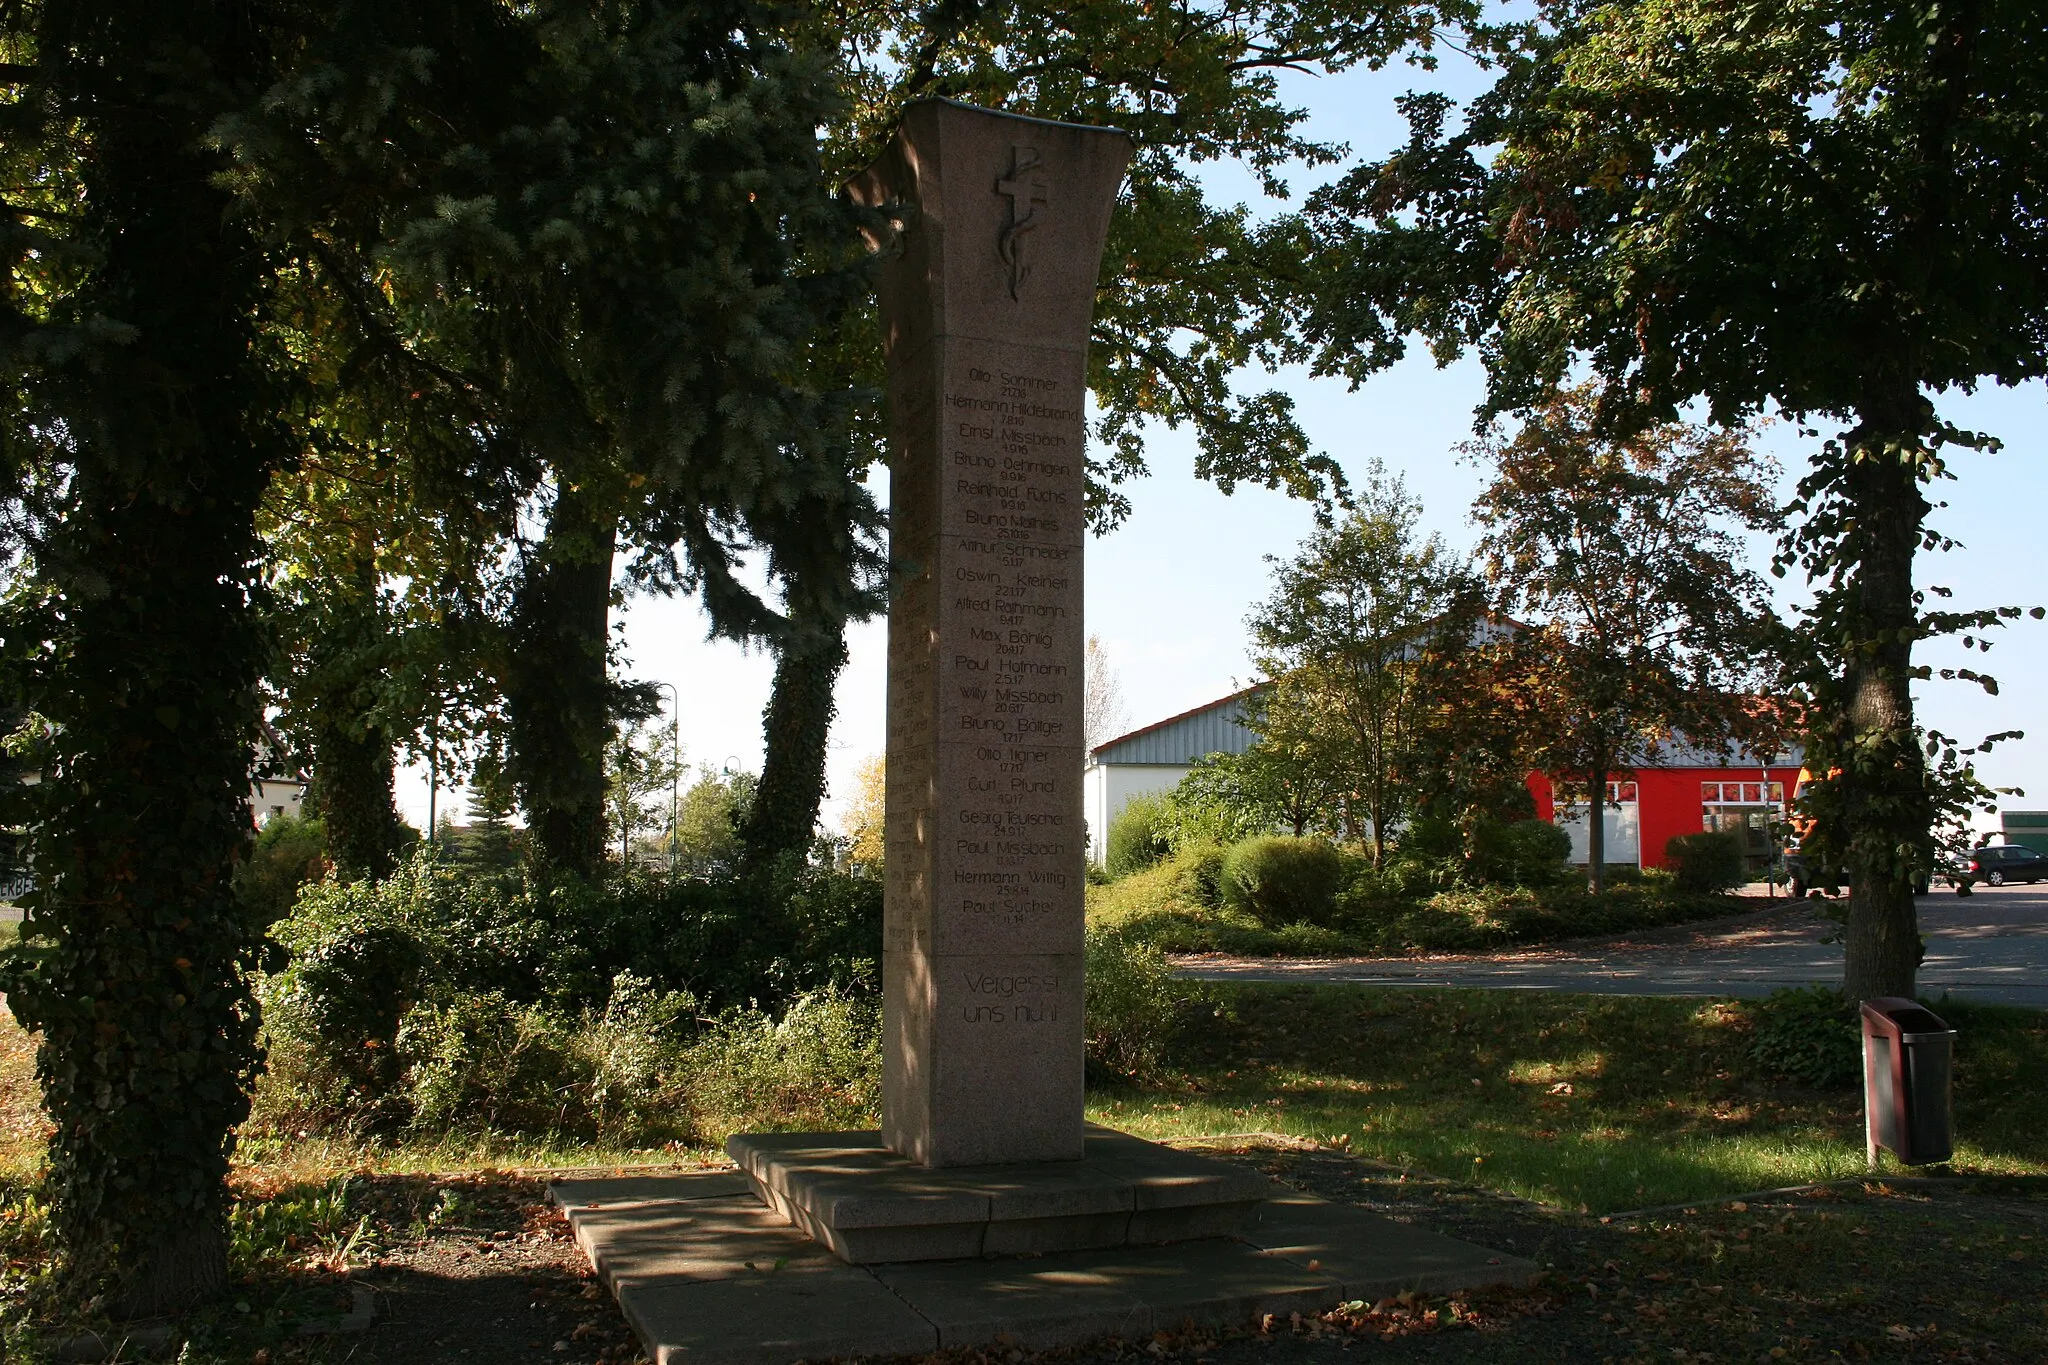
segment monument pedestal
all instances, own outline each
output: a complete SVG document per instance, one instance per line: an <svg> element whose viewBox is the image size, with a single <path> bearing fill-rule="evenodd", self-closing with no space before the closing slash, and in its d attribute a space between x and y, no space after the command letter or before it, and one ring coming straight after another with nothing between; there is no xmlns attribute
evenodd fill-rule
<svg viewBox="0 0 2048 1365"><path fill-rule="evenodd" d="M1058 1252L1160 1243L1236 1234L1252 1223L1271 1183L1253 1171L1090 1125L1080 1160L930 1168L888 1150L878 1132L739 1135L726 1148L764 1202L847 1263L867 1264Z"/></svg>

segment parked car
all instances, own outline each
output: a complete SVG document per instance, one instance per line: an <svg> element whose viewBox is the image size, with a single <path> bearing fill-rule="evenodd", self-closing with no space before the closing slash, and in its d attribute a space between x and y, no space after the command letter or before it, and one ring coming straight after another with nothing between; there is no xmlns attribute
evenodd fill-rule
<svg viewBox="0 0 2048 1365"><path fill-rule="evenodd" d="M2012 882L2036 883L2048 879L2048 857L2022 845L2005 844L1981 846L1968 851L1967 876L1970 881L1997 887Z"/></svg>

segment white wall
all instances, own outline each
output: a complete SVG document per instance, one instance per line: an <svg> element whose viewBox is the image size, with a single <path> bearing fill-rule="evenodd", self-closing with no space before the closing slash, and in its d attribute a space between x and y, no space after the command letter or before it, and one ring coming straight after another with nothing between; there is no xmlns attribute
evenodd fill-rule
<svg viewBox="0 0 2048 1365"><path fill-rule="evenodd" d="M1641 866L1639 804L1632 801L1606 805L1604 812L1604 859L1607 864L1632 863ZM1555 822L1571 839L1571 862L1582 866L1590 862L1590 831L1584 802L1556 807Z"/></svg>
<svg viewBox="0 0 2048 1365"><path fill-rule="evenodd" d="M1088 834L1088 854L1090 861L1099 866L1106 862L1106 837L1109 824L1133 796L1170 791L1191 770L1189 765L1096 764L1084 770L1085 812Z"/></svg>

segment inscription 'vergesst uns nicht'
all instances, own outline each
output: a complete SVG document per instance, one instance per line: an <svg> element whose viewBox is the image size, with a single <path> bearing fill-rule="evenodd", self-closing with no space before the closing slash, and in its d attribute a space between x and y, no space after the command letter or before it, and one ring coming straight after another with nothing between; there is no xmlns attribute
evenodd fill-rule
<svg viewBox="0 0 2048 1365"><path fill-rule="evenodd" d="M849 188L863 204L897 208L904 230L887 248L880 289L889 371L892 542L886 827L884 1141L929 1165L1080 1158L1082 1142L1082 578L1085 525L1085 349L1104 236L1130 148L1125 135L926 100L908 109L893 147Z"/></svg>

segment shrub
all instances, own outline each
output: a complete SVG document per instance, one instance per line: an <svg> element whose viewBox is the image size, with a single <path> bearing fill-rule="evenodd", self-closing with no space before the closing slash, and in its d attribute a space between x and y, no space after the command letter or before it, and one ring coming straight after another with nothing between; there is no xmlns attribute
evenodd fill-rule
<svg viewBox="0 0 2048 1365"><path fill-rule="evenodd" d="M1221 890L1225 904L1250 915L1269 928L1296 922L1328 927L1334 917L1336 896L1351 870L1343 854L1324 840L1269 836L1244 841L1228 851L1221 868Z"/></svg>
<svg viewBox="0 0 2048 1365"><path fill-rule="evenodd" d="M1506 823L1490 820L1481 821L1473 831L1469 864L1470 873L1479 881L1529 887L1556 885L1567 877L1571 843L1568 833L1548 821L1531 819Z"/></svg>
<svg viewBox="0 0 2048 1365"><path fill-rule="evenodd" d="M236 894L259 926L267 927L289 914L303 884L320 880L326 873L325 825L319 820L275 815L261 828L252 844L249 857L234 870L233 883Z"/></svg>
<svg viewBox="0 0 2048 1365"><path fill-rule="evenodd" d="M1165 799L1161 794L1132 796L1110 821L1106 837L1106 868L1111 878L1119 878L1153 865L1172 851L1168 839Z"/></svg>
<svg viewBox="0 0 2048 1365"><path fill-rule="evenodd" d="M878 1109L881 1083L880 1013L873 999L828 990L797 996L779 1020L753 1009L731 1011L713 1024L689 1050L684 1060L687 1107L699 1137L721 1141L732 1133L751 1129L831 1131L870 1126Z"/></svg>
<svg viewBox="0 0 2048 1365"><path fill-rule="evenodd" d="M1086 940L1085 975L1087 1056L1092 1065L1122 1077L1141 1078L1154 1074L1162 1064L1183 1023L1185 995L1160 951L1115 928L1090 926Z"/></svg>
<svg viewBox="0 0 2048 1365"><path fill-rule="evenodd" d="M1666 842L1665 855L1680 891L1710 893L1724 891L1742 884L1747 878L1741 846L1733 834L1712 831L1675 836Z"/></svg>
<svg viewBox="0 0 2048 1365"><path fill-rule="evenodd" d="M260 988L274 1074L270 1113L298 1115L302 1126L333 1123L368 1129L402 1124L578 1128L647 1120L634 1095L664 1095L681 1081L652 1082L657 1061L697 1037L699 1012L722 1011L720 1018L786 1019L804 999L871 994L880 956L880 886L872 879L814 867L770 879L669 885L628 878L606 884L487 875L437 864L422 855L380 883L317 883L272 934L286 961Z"/></svg>
<svg viewBox="0 0 2048 1365"><path fill-rule="evenodd" d="M1174 855L1171 861L1177 870L1184 896L1208 910L1223 906L1223 870L1229 851L1218 844L1202 843L1183 848Z"/></svg>
<svg viewBox="0 0 2048 1365"><path fill-rule="evenodd" d="M1784 989L1742 1007L1754 1025L1749 1051L1752 1060L1766 1072L1821 1089L1851 1088L1861 1082L1861 1032L1856 1008L1836 990L1821 986Z"/></svg>

